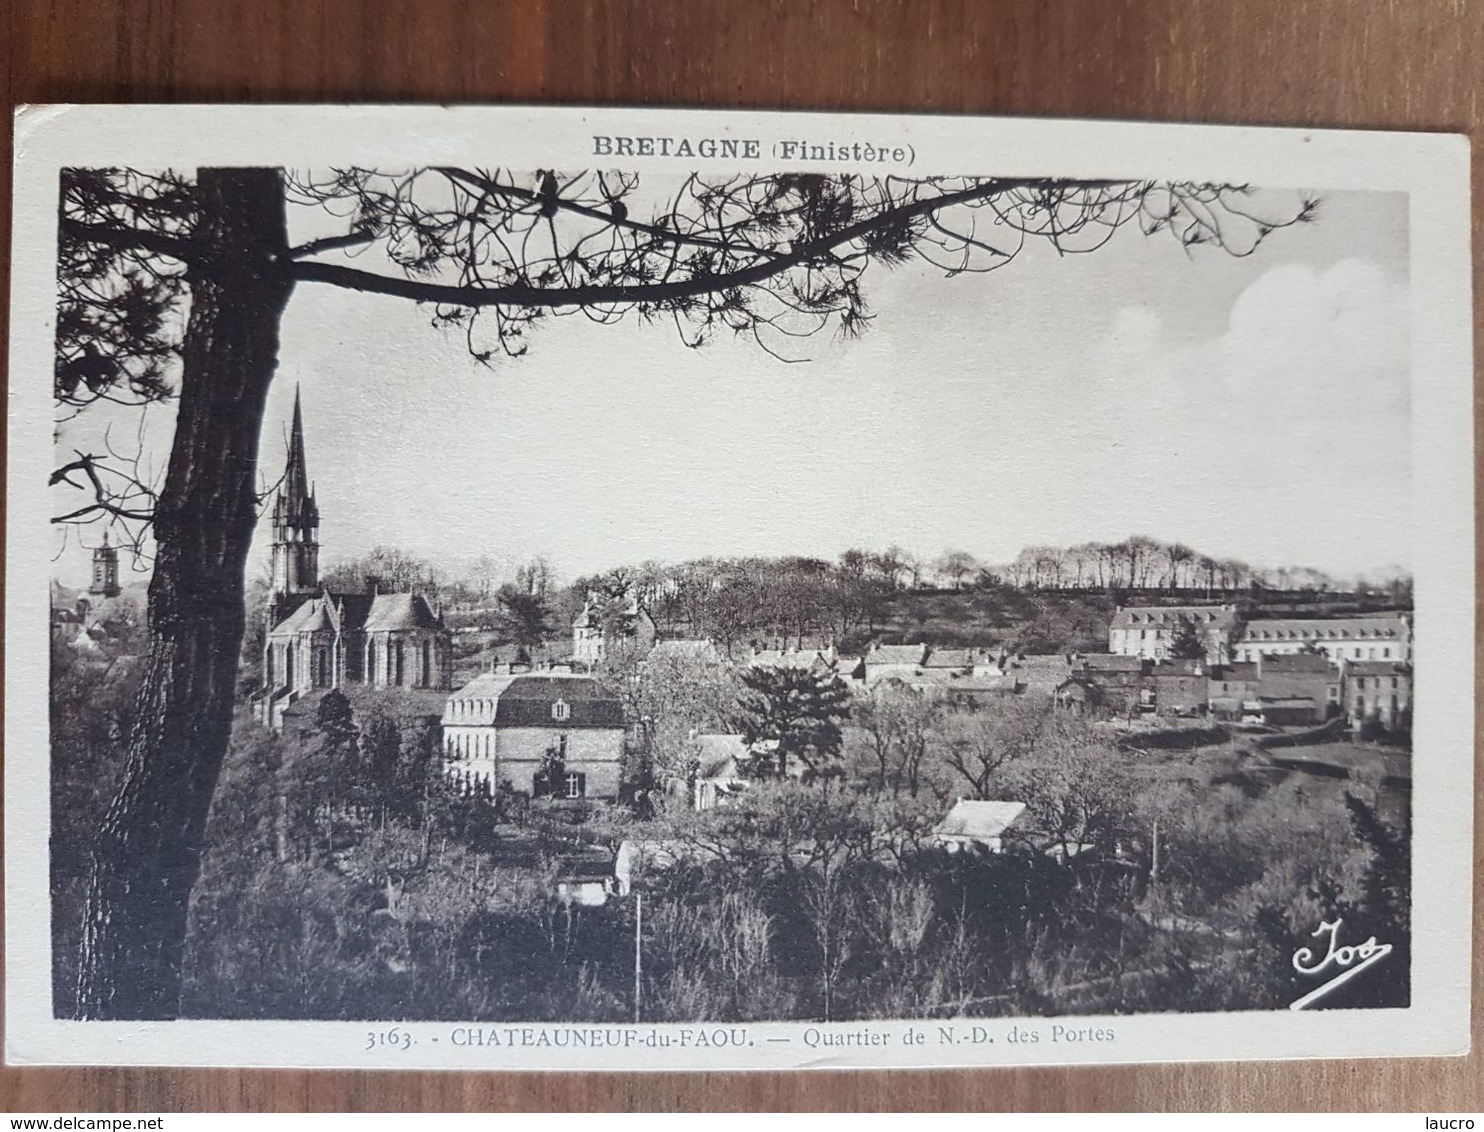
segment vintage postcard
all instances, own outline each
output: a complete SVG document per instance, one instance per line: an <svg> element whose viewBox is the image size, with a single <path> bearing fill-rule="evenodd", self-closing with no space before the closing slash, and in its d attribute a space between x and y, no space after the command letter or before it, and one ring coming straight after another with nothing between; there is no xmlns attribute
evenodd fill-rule
<svg viewBox="0 0 1484 1132"><path fill-rule="evenodd" d="M1468 1049L1474 725L1474 483L1467 142L1455 136L951 118L512 108L55 106L18 112L10 361L5 728L6 1056L13 1063L584 1069L765 1069L1455 1055Z"/></svg>

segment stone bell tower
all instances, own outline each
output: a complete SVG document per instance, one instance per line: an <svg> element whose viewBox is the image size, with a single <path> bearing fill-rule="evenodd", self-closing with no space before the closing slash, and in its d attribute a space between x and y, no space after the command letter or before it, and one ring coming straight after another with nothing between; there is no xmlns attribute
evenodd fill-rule
<svg viewBox="0 0 1484 1132"><path fill-rule="evenodd" d="M89 590L90 595L112 598L122 592L119 583L118 550L110 545L107 532L105 532L102 546L94 549L92 557L92 575Z"/></svg>

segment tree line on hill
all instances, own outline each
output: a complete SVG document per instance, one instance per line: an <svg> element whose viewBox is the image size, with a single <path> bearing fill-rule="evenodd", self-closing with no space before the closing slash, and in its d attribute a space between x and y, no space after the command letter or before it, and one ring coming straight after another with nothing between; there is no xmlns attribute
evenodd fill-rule
<svg viewBox="0 0 1484 1132"><path fill-rule="evenodd" d="M678 563L647 562L584 576L562 585L548 559L539 557L516 563L483 556L455 575L396 548L378 547L362 558L337 564L325 576L332 588L419 589L446 606L451 625L485 629L528 649L566 633L576 615L595 598L598 619L610 630L639 603L655 621L661 635L711 639L728 652L752 642L767 645L863 642L884 630L901 598L938 593L1105 595L1119 601L1132 596L1219 600L1244 597L1309 596L1322 600L1348 595L1405 605L1411 598L1411 578L1398 570L1349 581L1303 566L1260 569L1237 559L1215 557L1178 543L1134 535L1117 542L1027 546L1010 562L990 564L961 549L923 557L895 544L879 551L851 547L833 560L804 556L702 558Z"/></svg>

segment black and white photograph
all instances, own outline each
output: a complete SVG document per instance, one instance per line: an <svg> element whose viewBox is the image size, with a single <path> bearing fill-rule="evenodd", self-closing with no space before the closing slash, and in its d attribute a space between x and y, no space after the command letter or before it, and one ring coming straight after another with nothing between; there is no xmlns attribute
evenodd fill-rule
<svg viewBox="0 0 1484 1132"><path fill-rule="evenodd" d="M43 223L45 262L17 261L18 339L10 373L12 450L7 821L10 911L37 926L9 939L11 991L43 1034L143 1032L142 1056L300 1064L584 1067L951 1064L1332 1055L1324 1034L1402 1055L1466 1048L1472 684L1472 541L1447 525L1472 512L1466 258L1458 307L1430 302L1461 274L1426 257L1445 230L1466 250L1466 214L1422 207L1405 171L1335 140L1336 164L1262 156L1260 130L1225 148L1214 129L1180 161L1181 134L1066 157L1089 123L1013 152L989 128L836 117L546 112L547 137L500 116L438 134L447 111L407 111L380 151L363 111L314 147L309 109L277 150L266 114L223 123L256 158L217 159L218 143L64 145L16 199ZM290 1044L236 1055L195 1023L277 1023ZM1467 183L1467 153L1414 139L1423 157ZM1421 1024L1439 978L1463 999ZM1198 1026L1237 1026L1203 1053Z"/></svg>

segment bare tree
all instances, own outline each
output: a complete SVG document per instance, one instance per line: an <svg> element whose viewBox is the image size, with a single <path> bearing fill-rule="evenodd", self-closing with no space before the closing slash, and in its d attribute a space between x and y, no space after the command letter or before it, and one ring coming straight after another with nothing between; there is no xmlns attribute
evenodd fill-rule
<svg viewBox="0 0 1484 1132"><path fill-rule="evenodd" d="M950 580L955 589L961 588L964 578L974 572L979 565L973 555L961 550L947 550L939 558L936 563L937 570Z"/></svg>

